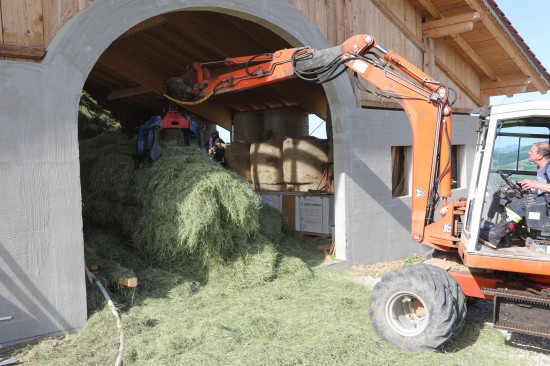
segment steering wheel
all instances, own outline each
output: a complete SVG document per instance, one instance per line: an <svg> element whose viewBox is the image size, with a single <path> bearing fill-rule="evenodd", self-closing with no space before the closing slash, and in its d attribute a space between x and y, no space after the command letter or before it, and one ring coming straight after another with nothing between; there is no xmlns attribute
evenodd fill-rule
<svg viewBox="0 0 550 366"><path fill-rule="evenodd" d="M509 179L509 174L504 173L500 171L499 170L499 174L506 184L510 190L511 190L519 197L517 198L521 198L525 195L521 189L516 183Z"/></svg>

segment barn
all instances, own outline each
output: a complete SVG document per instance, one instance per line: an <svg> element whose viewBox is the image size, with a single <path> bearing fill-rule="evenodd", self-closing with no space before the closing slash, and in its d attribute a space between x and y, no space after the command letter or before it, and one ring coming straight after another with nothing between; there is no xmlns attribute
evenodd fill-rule
<svg viewBox="0 0 550 366"><path fill-rule="evenodd" d="M334 47L355 34L370 34L387 49L391 49L455 91L453 138L453 157L456 163L453 196L464 196L472 161L477 120L469 111L489 103L489 96L537 91L545 94L550 87L550 76L493 0L363 0L340 1L306 0L237 0L229 2L220 0L0 0L2 40L0 47L0 123L3 131L0 146L0 169L2 177L0 205L0 346L24 342L47 335L67 334L78 330L86 323L86 305L77 119L80 96L83 90L104 104L130 131L164 107L158 95L164 91L164 80L182 74L191 62L209 62L307 45L315 49ZM422 250L410 240L410 161L411 131L407 117L396 102L359 90L346 75L322 85L311 85L299 80L290 80L237 94L229 94L186 109L197 121L226 128L236 136L256 127L239 123L252 113L315 115L326 122L328 144L331 148L334 188L330 205L336 257L349 264L365 264L402 257Z"/></svg>

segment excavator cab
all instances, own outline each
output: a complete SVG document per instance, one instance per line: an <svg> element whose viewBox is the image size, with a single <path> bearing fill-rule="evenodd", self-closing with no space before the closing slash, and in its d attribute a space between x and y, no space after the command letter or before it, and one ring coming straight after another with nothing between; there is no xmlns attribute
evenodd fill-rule
<svg viewBox="0 0 550 366"><path fill-rule="evenodd" d="M528 153L533 144L539 142L550 142L550 102L526 102L523 103L492 107L490 113L486 115L481 114L478 141L470 187L463 235L461 239L466 256L477 257L489 256L508 260L506 264L493 264L491 269L514 270L514 263L523 266L532 261L535 267L545 263L546 267L550 266L550 194L542 194L534 190L523 190L517 182L525 179L536 180L538 165L528 160ZM484 236L484 231L507 219L513 226L502 245L491 245ZM523 207L520 218L510 217L514 215L514 207L518 207L518 201Z"/></svg>

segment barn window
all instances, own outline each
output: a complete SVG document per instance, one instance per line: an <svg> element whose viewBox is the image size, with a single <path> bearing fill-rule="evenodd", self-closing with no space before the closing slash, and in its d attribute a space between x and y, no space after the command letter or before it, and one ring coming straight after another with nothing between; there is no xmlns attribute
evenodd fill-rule
<svg viewBox="0 0 550 366"><path fill-rule="evenodd" d="M412 173L412 146L391 146L392 170L392 197L399 197L411 195Z"/></svg>

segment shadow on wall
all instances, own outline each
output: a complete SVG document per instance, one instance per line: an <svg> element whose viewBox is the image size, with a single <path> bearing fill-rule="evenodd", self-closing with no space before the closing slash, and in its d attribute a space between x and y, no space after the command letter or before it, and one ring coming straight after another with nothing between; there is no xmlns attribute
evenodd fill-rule
<svg viewBox="0 0 550 366"><path fill-rule="evenodd" d="M10 254L6 249L4 244L0 242L0 257L4 263L0 267L0 276L3 280L2 285L18 304L11 302L5 297L0 296L0 317L4 317L13 316L12 320L0 323L0 344L4 343L9 344L27 340L27 338L34 338L46 335L52 330L70 330L74 328L56 309L56 306L48 301L46 297L42 294L42 289L38 288L32 281L28 274L18 265L16 260ZM32 330L32 333L19 335L17 330L22 328L21 323L40 322L43 333L37 335L34 328L28 326L24 328L28 331ZM19 279L20 284L16 283L13 278ZM56 284L51 284L52 287Z"/></svg>
<svg viewBox="0 0 550 366"><path fill-rule="evenodd" d="M403 228L409 232L411 231L411 223L410 216L411 208L400 199L396 199L392 198L392 193L391 188L383 181L379 177L376 172L369 168L360 158L360 157L354 154L352 160L354 165L352 171L355 172L361 172L360 175L355 174L355 177L360 176L366 178L361 180L351 177L354 182L373 200L400 224ZM395 215L395 213L407 212L409 215Z"/></svg>

